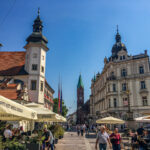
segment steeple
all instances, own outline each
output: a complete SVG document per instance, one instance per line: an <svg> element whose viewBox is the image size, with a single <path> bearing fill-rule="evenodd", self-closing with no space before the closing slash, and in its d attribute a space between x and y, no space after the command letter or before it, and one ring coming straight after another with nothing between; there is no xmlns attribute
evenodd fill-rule
<svg viewBox="0 0 150 150"><path fill-rule="evenodd" d="M116 43L113 45L112 50L112 54L111 59L113 60L118 58L118 52L122 50L127 51L127 50L125 46L121 41L121 37L119 33L118 26L117 24L117 33L115 39L116 39Z"/></svg>
<svg viewBox="0 0 150 150"><path fill-rule="evenodd" d="M84 88L82 80L81 74L80 74L78 82L77 88L81 88L80 87Z"/></svg>
<svg viewBox="0 0 150 150"><path fill-rule="evenodd" d="M38 32L42 33L42 29L43 27L42 22L40 18L40 8L38 8L38 15L36 19L34 21L33 28L33 32Z"/></svg>
<svg viewBox="0 0 150 150"><path fill-rule="evenodd" d="M42 33L43 27L42 22L40 18L40 10L38 7L38 14L35 20L34 21L33 27L33 31L31 35L26 39L27 43L27 44L32 43L42 44L48 51L47 45L48 41L45 36L44 37Z"/></svg>
<svg viewBox="0 0 150 150"><path fill-rule="evenodd" d="M116 43L121 42L121 37L119 33L118 26L117 24L117 30L116 39Z"/></svg>

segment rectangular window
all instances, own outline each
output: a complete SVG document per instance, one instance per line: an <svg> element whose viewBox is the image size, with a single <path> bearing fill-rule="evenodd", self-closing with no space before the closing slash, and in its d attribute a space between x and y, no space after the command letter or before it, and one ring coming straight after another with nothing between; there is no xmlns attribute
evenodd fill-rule
<svg viewBox="0 0 150 150"><path fill-rule="evenodd" d="M126 77L127 75L127 70L126 69L122 69L121 72L121 77Z"/></svg>
<svg viewBox="0 0 150 150"><path fill-rule="evenodd" d="M37 58L37 53L33 53L33 58Z"/></svg>
<svg viewBox="0 0 150 150"><path fill-rule="evenodd" d="M108 92L110 92L110 85L108 85Z"/></svg>
<svg viewBox="0 0 150 150"><path fill-rule="evenodd" d="M139 67L139 72L140 74L144 74L144 67L142 66Z"/></svg>
<svg viewBox="0 0 150 150"><path fill-rule="evenodd" d="M147 98L146 96L142 97L143 105L143 106L147 106L148 105Z"/></svg>
<svg viewBox="0 0 150 150"><path fill-rule="evenodd" d="M117 106L117 101L115 97L114 99L114 108L118 107Z"/></svg>
<svg viewBox="0 0 150 150"><path fill-rule="evenodd" d="M123 59L125 59L125 55L123 55Z"/></svg>
<svg viewBox="0 0 150 150"><path fill-rule="evenodd" d="M141 81L141 89L146 89L145 81Z"/></svg>
<svg viewBox="0 0 150 150"><path fill-rule="evenodd" d="M36 90L36 80L31 80L31 90Z"/></svg>
<svg viewBox="0 0 150 150"><path fill-rule="evenodd" d="M44 72L44 68L45 67L41 66L41 72L45 73Z"/></svg>
<svg viewBox="0 0 150 150"><path fill-rule="evenodd" d="M44 60L44 56L42 54L42 60Z"/></svg>
<svg viewBox="0 0 150 150"><path fill-rule="evenodd" d="M123 98L123 104L124 106L128 106L128 98Z"/></svg>
<svg viewBox="0 0 150 150"><path fill-rule="evenodd" d="M109 108L111 108L111 100L109 98Z"/></svg>
<svg viewBox="0 0 150 150"><path fill-rule="evenodd" d="M127 90L127 86L126 83L123 83L122 86L122 91L126 91Z"/></svg>
<svg viewBox="0 0 150 150"><path fill-rule="evenodd" d="M43 87L44 87L43 81L41 81L41 89L39 90L43 91Z"/></svg>
<svg viewBox="0 0 150 150"><path fill-rule="evenodd" d="M122 56L120 56L120 60L122 60Z"/></svg>
<svg viewBox="0 0 150 150"><path fill-rule="evenodd" d="M36 71L37 69L37 64L32 64L32 70Z"/></svg>
<svg viewBox="0 0 150 150"><path fill-rule="evenodd" d="M113 92L116 92L116 84L113 84Z"/></svg>

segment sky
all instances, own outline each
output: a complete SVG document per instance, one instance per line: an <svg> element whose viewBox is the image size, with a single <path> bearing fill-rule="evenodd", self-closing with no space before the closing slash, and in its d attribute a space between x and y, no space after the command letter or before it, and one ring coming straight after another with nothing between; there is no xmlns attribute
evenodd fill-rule
<svg viewBox="0 0 150 150"><path fill-rule="evenodd" d="M117 23L119 27L119 32L122 38L122 42L126 45L129 54L133 55L143 53L146 48L149 55L150 43L150 0L0 0L0 42L3 46L0 51L23 51L26 43L26 39L32 32L32 28L33 22L37 16L37 10L40 6L40 16L43 23L43 35L49 40L48 47L51 49L47 52L46 73L46 78L48 82L55 91L54 97L57 97L59 73L62 79L63 89L63 97L70 113L74 112L76 109L76 93L79 74L81 73L84 85L85 101L89 99L91 80L96 73L102 71L104 64L104 57L110 57L112 47L115 42L116 27Z"/></svg>

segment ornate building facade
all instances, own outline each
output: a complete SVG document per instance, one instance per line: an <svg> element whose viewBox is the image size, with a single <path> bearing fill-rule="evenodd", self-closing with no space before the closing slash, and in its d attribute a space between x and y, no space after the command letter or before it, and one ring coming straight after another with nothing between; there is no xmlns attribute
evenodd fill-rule
<svg viewBox="0 0 150 150"><path fill-rule="evenodd" d="M150 109L150 66L149 57L145 49L144 53L132 56L128 54L126 46L121 42L121 37L117 29L116 39L116 43L112 46L112 55L108 58L105 57L104 62L104 67L101 73L98 73L92 80L91 86L90 107L90 115L94 121L99 118L105 117L110 115L116 117L126 120L128 119L128 111L132 112L133 118L141 116L143 111L146 111Z"/></svg>

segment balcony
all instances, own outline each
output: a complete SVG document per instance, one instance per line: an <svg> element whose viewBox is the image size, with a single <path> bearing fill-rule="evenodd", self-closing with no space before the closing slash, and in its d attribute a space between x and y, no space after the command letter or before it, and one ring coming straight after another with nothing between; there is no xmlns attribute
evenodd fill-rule
<svg viewBox="0 0 150 150"><path fill-rule="evenodd" d="M116 91L109 91L108 93L107 91L107 96L110 96L117 95L118 92Z"/></svg>
<svg viewBox="0 0 150 150"><path fill-rule="evenodd" d="M44 99L45 99L49 102L53 104L54 103L52 99L48 96L45 94L44 95Z"/></svg>
<svg viewBox="0 0 150 150"><path fill-rule="evenodd" d="M116 80L116 76L112 75L108 77L107 78L108 81L115 80Z"/></svg>
<svg viewBox="0 0 150 150"><path fill-rule="evenodd" d="M139 93L142 94L142 93L146 93L147 95L148 91L145 87L144 89L140 89Z"/></svg>

